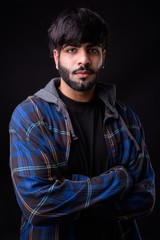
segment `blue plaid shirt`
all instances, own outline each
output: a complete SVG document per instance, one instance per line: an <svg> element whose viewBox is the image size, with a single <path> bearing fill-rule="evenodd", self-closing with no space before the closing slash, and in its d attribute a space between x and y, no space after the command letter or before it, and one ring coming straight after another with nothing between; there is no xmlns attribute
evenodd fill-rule
<svg viewBox="0 0 160 240"><path fill-rule="evenodd" d="M104 134L110 158L110 169L98 176L91 178L78 174L74 174L67 178L62 174L67 166L72 140L75 136L69 116L62 102L57 98L55 103L48 102L37 96L32 96L23 101L15 110L12 116L10 124L10 166L13 183L18 203L22 211L21 240L33 239L34 240L43 240L60 239L60 235L61 227L65 225L69 227L68 239L74 239L74 223L84 211L89 210L94 216L115 219L119 227L119 239L141 239L136 223L135 219L148 214L152 211L155 199L154 170L153 171L145 142L143 128L138 118L132 110L121 103L117 102L112 106L106 103L105 117L104 122ZM104 100L104 93L99 96Z"/></svg>

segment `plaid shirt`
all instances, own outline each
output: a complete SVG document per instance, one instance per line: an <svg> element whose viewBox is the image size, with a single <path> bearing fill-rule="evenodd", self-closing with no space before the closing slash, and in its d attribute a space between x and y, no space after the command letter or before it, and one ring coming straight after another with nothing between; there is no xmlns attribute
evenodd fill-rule
<svg viewBox="0 0 160 240"><path fill-rule="evenodd" d="M138 118L131 109L118 102L113 106L106 105L104 124L104 134L110 158L110 169L98 176L91 178L82 175L76 174L67 177L63 174L67 166L72 139L76 137L68 114L61 100L57 98L57 104L48 102L36 96L32 96L23 101L14 111L10 124L10 136L11 140L10 149L10 162L11 174L18 203L22 211L21 240L43 240L60 239L60 234L62 226L66 225L70 229L67 239L74 239L73 232L75 220L88 209L95 216L115 219L119 227L119 239L141 239L136 224L136 218L149 214L153 209L155 198L154 173L150 161L145 142L143 129ZM104 94L100 97L104 100Z"/></svg>

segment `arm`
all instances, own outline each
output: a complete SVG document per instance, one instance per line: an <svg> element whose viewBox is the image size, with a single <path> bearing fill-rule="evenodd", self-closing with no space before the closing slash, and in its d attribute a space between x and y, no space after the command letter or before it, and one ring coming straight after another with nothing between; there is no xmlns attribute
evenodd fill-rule
<svg viewBox="0 0 160 240"><path fill-rule="evenodd" d="M144 130L138 118L136 116L137 120L137 124L139 131L138 135L139 141L137 138L137 141L140 147L138 151L133 158L128 161L128 163L126 167L129 172L134 180L134 184L132 188L125 194L124 195L122 194L118 201L116 203L117 214L120 219L128 219L134 217L138 218L147 215L152 212L154 206L155 200L155 178L154 171L151 164L150 159L145 142Z"/></svg>
<svg viewBox="0 0 160 240"><path fill-rule="evenodd" d="M20 105L14 113L10 125L10 137L11 141L10 150L10 165L12 178L18 203L23 213L31 224L36 225L47 225L59 222L69 221L70 218L77 218L79 212L115 196L119 193L123 193L132 186L132 179L127 171L123 166L119 167L115 167L97 177L89 178L79 175L73 175L71 180L64 178L57 162L56 149L56 143L48 130L43 123L42 119L39 119L39 115L34 116L34 121L31 120L31 114L32 110L27 106L24 111Z"/></svg>
<svg viewBox="0 0 160 240"><path fill-rule="evenodd" d="M154 172L150 160L145 142L144 131L142 126L137 116L130 110L128 115L132 117L132 122L128 123L126 119L125 121L129 129L131 132L128 134L132 134L130 142L130 145L127 145L127 150L129 154L128 158L123 157L119 160L120 164L124 166L132 177L133 181L133 186L129 190L124 193L120 193L118 198L112 203L108 207L108 202L103 203L99 208L93 210L93 214L97 216L101 216L106 217L109 215L114 218L122 219L139 218L152 212L154 206L155 200L155 179ZM120 120L123 121L123 127L125 123L123 119Z"/></svg>

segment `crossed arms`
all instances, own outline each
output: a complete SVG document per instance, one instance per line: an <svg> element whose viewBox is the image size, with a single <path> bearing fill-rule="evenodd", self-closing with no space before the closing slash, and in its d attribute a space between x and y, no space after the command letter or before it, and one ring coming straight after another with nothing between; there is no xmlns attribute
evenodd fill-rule
<svg viewBox="0 0 160 240"><path fill-rule="evenodd" d="M10 125L11 149L10 160L10 164L12 179L14 186L18 203L23 213L30 223L34 225L51 225L58 222L64 222L78 218L80 213L90 208L92 215L97 215L105 217L111 217L117 219L128 219L134 217L138 217L150 213L154 205L155 198L154 185L154 174L144 141L143 132L141 133L140 148L134 159L128 159L126 166L118 164L100 175L92 178L74 173L70 179L64 178L61 172L61 168L66 166L67 162L58 163L57 160L55 140L39 115L32 109L34 113L34 120L26 112L26 107L21 106L16 109L13 115Z"/></svg>

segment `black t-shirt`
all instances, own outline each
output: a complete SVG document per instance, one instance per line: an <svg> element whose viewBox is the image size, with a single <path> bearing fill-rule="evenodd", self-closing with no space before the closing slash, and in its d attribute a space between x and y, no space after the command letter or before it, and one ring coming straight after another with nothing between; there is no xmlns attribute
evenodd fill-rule
<svg viewBox="0 0 160 240"><path fill-rule="evenodd" d="M78 102L73 100L69 98L64 95L59 91L60 98L62 99L66 106L69 113L70 117L75 133L79 140L72 141L68 165L71 170L71 173L76 173L85 175L89 177L93 177L98 175L107 170L108 170L109 166L108 152L104 136L103 122L104 120L104 103L97 97L93 98L90 102Z"/></svg>
<svg viewBox="0 0 160 240"><path fill-rule="evenodd" d="M104 117L104 104L97 96L89 102L78 102L71 99L67 97L58 90L59 95L65 104L69 113L73 128L78 139L71 142L71 147L68 165L70 169L71 173L86 175L86 176L91 177L97 176L102 173L109 169L109 157L105 140L104 135L104 123L103 125ZM79 220L75 221L74 228L74 239L79 240L86 240L90 239L95 240L110 239L116 239L115 234L116 222L110 219L98 218L94 216L87 210L83 216L83 213ZM67 234L67 226L61 231L62 239L68 239Z"/></svg>

